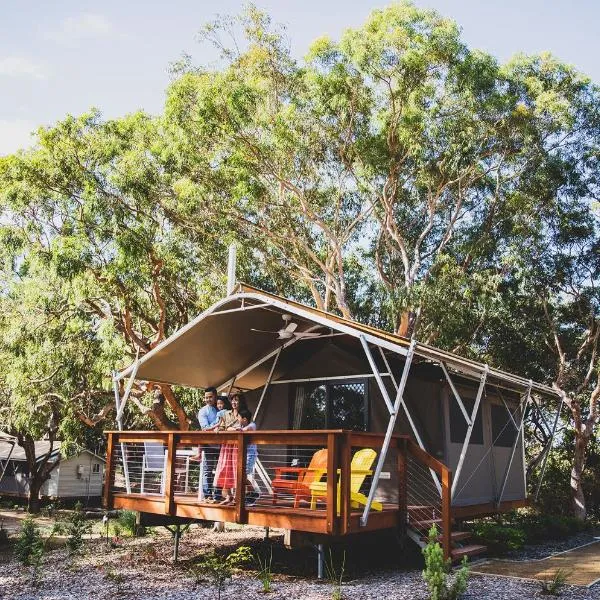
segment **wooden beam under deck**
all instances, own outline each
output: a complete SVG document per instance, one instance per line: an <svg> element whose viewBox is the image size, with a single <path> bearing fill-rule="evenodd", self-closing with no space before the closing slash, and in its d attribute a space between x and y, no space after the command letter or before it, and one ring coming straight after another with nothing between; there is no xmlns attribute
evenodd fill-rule
<svg viewBox="0 0 600 600"><path fill-rule="evenodd" d="M324 534L330 533L328 525L327 510L316 511L306 508L254 506L246 508L243 524L296 530ZM237 523L235 505L223 506L200 503L188 497L175 497L172 516L201 520L210 520ZM388 505L380 512L373 512L366 527L360 526L361 511L353 511L348 520L348 524L343 534L357 533L398 527L400 520L400 516L396 506ZM165 515L165 502L160 496L117 494L113 498L113 508Z"/></svg>

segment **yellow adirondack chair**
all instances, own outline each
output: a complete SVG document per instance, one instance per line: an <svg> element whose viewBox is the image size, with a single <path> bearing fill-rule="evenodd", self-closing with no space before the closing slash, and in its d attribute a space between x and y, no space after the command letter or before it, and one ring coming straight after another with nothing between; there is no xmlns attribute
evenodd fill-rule
<svg viewBox="0 0 600 600"><path fill-rule="evenodd" d="M371 467L377 455L373 449L369 448L365 448L356 452L353 457L351 464L350 490L351 508L358 508L362 505L366 505L367 497L359 491L366 477L372 474ZM311 498L311 509L315 509L318 500L326 500L327 492L327 482L315 481L310 484ZM382 511L383 507L382 503L374 500L371 505L372 510ZM338 498L338 514L340 503L340 486L338 482L337 488Z"/></svg>

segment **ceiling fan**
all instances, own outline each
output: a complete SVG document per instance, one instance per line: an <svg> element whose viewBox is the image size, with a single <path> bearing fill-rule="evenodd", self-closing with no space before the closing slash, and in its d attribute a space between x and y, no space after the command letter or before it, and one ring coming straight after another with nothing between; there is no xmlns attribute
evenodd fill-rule
<svg viewBox="0 0 600 600"><path fill-rule="evenodd" d="M312 332L296 332L298 324L292 321L292 316L288 314L283 314L282 318L285 324L282 328L277 331L270 331L251 328L253 332L272 334L276 335L279 340L289 340L294 338L299 339L303 339L320 337L323 334Z"/></svg>

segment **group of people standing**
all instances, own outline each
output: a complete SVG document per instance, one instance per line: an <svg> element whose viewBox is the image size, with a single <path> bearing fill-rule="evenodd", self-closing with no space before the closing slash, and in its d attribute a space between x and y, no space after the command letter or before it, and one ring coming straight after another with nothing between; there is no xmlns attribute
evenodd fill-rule
<svg viewBox="0 0 600 600"><path fill-rule="evenodd" d="M230 504L234 503L234 492L236 487L237 467L237 446L234 442L224 444L204 445L198 450L202 450L203 478L202 485L204 501L208 503ZM198 412L198 420L200 427L203 431L247 431L256 430L256 425L252 419L252 415L247 406L246 401L242 393L236 392L228 397L218 396L216 388L210 387L205 390L204 405ZM247 448L246 465L246 473L251 482L257 455L257 448L255 444L249 444ZM256 501L257 493L252 491L247 499L247 504L251 504Z"/></svg>

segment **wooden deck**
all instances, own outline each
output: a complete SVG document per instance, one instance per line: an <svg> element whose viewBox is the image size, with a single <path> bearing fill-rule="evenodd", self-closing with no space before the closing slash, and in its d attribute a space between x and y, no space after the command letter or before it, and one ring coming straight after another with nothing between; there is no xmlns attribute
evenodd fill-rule
<svg viewBox="0 0 600 600"><path fill-rule="evenodd" d="M363 477L362 483L357 484L357 471L352 471L352 460L360 449L370 448L377 457L384 440L384 435L337 430L319 431L275 431L207 433L203 432L108 432L107 466L103 500L107 508L128 509L147 513L202 520L210 520L282 528L332 536L340 536L390 528L403 529L413 513L408 504L407 487L410 483L410 465L418 464L429 479L434 472L439 482L441 494L436 490L426 508L427 516L437 522L446 556L450 556L452 515L450 505L451 471L405 436L393 436L385 464L386 476L375 490L375 499L382 504L370 508L366 522L361 523L376 464L376 459ZM235 445L236 459L235 499L232 505L211 504L201 499L199 479L189 475L189 450L216 445ZM269 486L278 465L289 465L293 456L302 456L305 464L318 448L327 448L327 464L320 479L322 491L317 500L310 497L295 502L293 497L282 498L269 493ZM262 480L259 497L248 500L246 457L250 446L257 447ZM151 493L144 493L144 470L150 443L164 450L164 469L155 468L155 478L159 479Z"/></svg>

